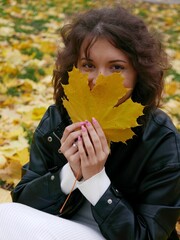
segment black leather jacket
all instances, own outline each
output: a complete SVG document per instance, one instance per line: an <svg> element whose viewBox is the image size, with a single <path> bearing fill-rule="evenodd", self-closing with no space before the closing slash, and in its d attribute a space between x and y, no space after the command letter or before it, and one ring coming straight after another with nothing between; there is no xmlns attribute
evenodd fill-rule
<svg viewBox="0 0 180 240"><path fill-rule="evenodd" d="M180 215L180 136L168 117L165 113L157 109L150 117L143 131L141 127L136 128L136 136L125 144L121 143L112 143L111 148L111 152L105 166L106 172L111 181L111 185L100 199L96 205L91 207L93 216L105 238L111 240L155 240L178 239L174 229L177 220ZM25 173L21 180L12 193L13 201L22 203L55 215L60 215L59 210L66 198L60 187L60 182L59 173L64 164L67 162L64 156L58 152L60 145L59 139L62 135L65 127L70 124L70 120L67 115L62 118L55 105L51 105L48 109L36 130L34 134L34 139L31 147L30 162L23 168ZM61 217L69 218L74 214L83 203L83 195L76 189L73 193Z"/></svg>

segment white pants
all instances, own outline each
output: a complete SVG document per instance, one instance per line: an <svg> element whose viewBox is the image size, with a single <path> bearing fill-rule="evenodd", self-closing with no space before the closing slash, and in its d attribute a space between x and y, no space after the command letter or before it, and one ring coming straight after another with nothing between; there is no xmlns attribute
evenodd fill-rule
<svg viewBox="0 0 180 240"><path fill-rule="evenodd" d="M102 235L89 227L75 222L51 215L19 203L4 203L0 205L0 240L71 240L100 240L104 239Z"/></svg>

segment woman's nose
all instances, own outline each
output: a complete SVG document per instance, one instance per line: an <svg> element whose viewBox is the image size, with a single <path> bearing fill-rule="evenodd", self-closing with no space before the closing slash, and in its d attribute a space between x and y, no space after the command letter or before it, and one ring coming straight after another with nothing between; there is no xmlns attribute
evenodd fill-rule
<svg viewBox="0 0 180 240"><path fill-rule="evenodd" d="M90 90L92 90L96 83L96 81L98 76L98 72L96 71L92 71L94 72L90 72L88 76L88 83Z"/></svg>
<svg viewBox="0 0 180 240"><path fill-rule="evenodd" d="M97 79L100 74L105 76L108 75L107 71L106 71L103 69L99 70L98 70L90 72L88 76L88 81L89 83L88 84L90 88L90 90L92 90L96 83Z"/></svg>

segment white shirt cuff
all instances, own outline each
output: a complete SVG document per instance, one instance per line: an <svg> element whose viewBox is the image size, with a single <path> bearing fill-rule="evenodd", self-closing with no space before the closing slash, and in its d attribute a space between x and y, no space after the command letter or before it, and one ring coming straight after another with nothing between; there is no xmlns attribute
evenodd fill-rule
<svg viewBox="0 0 180 240"><path fill-rule="evenodd" d="M68 162L67 164L65 164L60 172L60 186L62 190L65 194L69 194L76 179L70 166ZM78 187L75 186L73 190L74 190Z"/></svg>
<svg viewBox="0 0 180 240"><path fill-rule="evenodd" d="M85 181L77 181L76 185L77 187L90 203L94 206L95 206L98 201L102 196L110 185L110 181L105 171L105 168L103 168L103 170L89 179Z"/></svg>

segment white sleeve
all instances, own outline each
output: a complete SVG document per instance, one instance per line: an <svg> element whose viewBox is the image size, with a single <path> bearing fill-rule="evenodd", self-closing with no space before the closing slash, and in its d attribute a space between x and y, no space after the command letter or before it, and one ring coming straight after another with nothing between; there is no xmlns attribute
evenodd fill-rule
<svg viewBox="0 0 180 240"><path fill-rule="evenodd" d="M102 196L110 185L110 181L105 171L105 168L103 168L103 170L89 179L85 181L77 181L76 185L77 187L90 203L95 206L98 201Z"/></svg>
<svg viewBox="0 0 180 240"><path fill-rule="evenodd" d="M65 164L60 172L60 186L62 190L65 194L69 194L76 179L70 166L68 162L67 164ZM78 187L75 186L73 190L74 190Z"/></svg>

